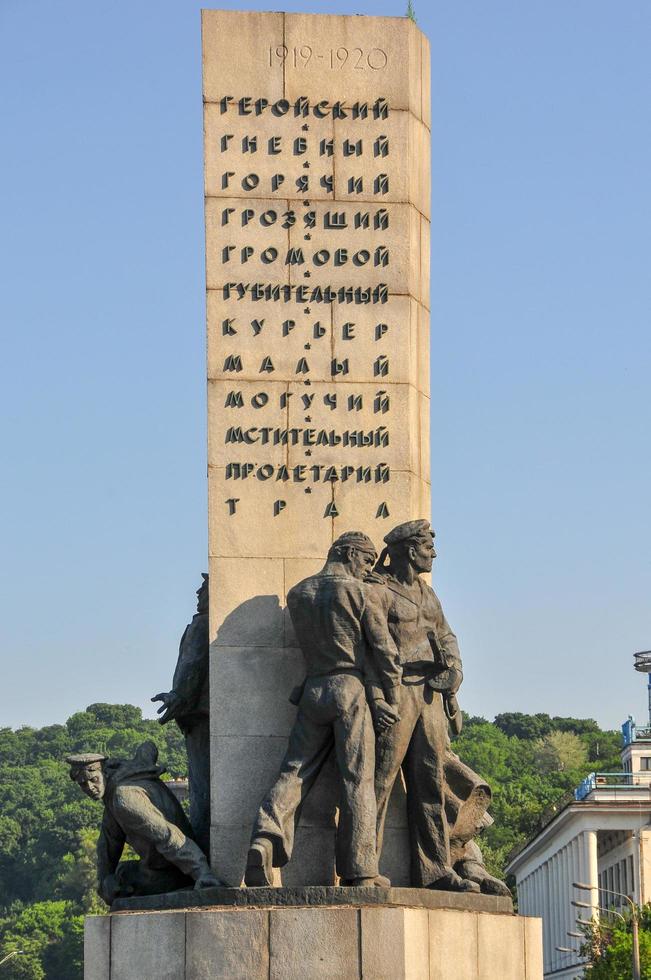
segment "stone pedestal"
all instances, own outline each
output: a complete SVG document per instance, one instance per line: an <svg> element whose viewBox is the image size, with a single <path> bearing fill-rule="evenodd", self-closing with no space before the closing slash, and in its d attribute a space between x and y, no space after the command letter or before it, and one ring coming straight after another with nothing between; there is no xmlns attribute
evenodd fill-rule
<svg viewBox="0 0 651 980"><path fill-rule="evenodd" d="M230 897L234 903L182 908L183 899L192 901L192 892L168 897L176 911L124 911L86 919L85 948L85 980L497 980L542 980L541 920L510 915L510 900L479 896L461 896L408 889L389 889L379 896L351 895L353 889L278 889L276 905L255 904L268 889L241 890ZM147 904L149 899L121 901L120 906ZM329 898L340 903L316 904ZM458 907L445 907L446 901Z"/></svg>

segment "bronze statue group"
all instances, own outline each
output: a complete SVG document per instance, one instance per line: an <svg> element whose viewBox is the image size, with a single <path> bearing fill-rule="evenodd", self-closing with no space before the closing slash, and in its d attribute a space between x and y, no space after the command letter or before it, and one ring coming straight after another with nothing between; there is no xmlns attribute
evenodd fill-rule
<svg viewBox="0 0 651 980"><path fill-rule="evenodd" d="M492 821L487 811L491 796L489 786L451 751L450 734L461 731L461 714L456 697L463 676L458 644L433 590L421 577L431 570L435 553L430 522L418 520L398 525L383 538L386 546L379 558L371 538L360 532L346 532L332 544L322 571L298 583L288 594L287 603L297 641L305 659L305 680L290 696L298 710L278 777L261 802L253 828L244 877L246 887L273 886L273 867L283 867L291 860L297 817L327 758L334 753L339 786L336 868L340 886L390 886L389 880L378 872L387 808L394 784L402 771L405 786L411 857L409 878L413 887L509 896L508 887L486 871L476 837ZM188 755L190 807L189 820L174 795L161 780L155 745L144 742L133 760L123 763L97 754L69 757L71 776L89 796L104 802L104 816L98 846L99 893L109 905L116 897L157 894L189 887L202 888L221 884L207 861L209 825L208 577L204 575L195 615L183 634L171 692L157 695L161 723L175 719L185 736ZM125 842L139 855L139 861L120 861Z"/></svg>

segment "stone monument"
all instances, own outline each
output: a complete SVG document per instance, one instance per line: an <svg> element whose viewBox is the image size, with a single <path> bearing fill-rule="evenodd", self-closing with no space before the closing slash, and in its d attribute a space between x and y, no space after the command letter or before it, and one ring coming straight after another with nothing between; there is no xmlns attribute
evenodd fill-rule
<svg viewBox="0 0 651 980"><path fill-rule="evenodd" d="M294 713L285 693L302 678L302 659L286 609L287 592L300 580L318 570L337 535L356 528L378 542L395 523L430 514L429 453L429 306L430 162L429 45L420 31L406 18L320 16L206 11L203 18L205 130L209 431L209 535L211 598L212 863L231 886L241 883L251 827L260 799L260 786L270 786L280 764ZM335 883L334 805L327 771L304 808L293 859L281 878L286 884ZM385 871L398 883L409 883L402 871L407 825L398 811L387 818ZM247 772L247 779L233 782L232 771ZM243 56L233 57L234 38Z"/></svg>
<svg viewBox="0 0 651 980"><path fill-rule="evenodd" d="M479 980L541 980L540 921L514 916L507 888L487 873L474 837L488 821L489 789L451 750L447 730L458 731L461 717L456 695L462 676L456 641L426 580L434 553L430 527L429 386L430 85L428 41L408 18L203 11L208 401L210 724L210 866L222 887L199 875L195 888L115 898L109 915L86 920L85 980L206 980L217 977L232 980ZM380 541L387 552L375 563Z"/></svg>

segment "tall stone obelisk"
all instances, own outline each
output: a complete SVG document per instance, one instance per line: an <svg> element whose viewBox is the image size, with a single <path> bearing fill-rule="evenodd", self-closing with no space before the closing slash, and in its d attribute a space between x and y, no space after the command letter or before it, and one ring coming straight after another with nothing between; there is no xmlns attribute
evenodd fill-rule
<svg viewBox="0 0 651 980"><path fill-rule="evenodd" d="M250 831L257 805L278 769L295 709L286 701L293 685L302 679L302 665L285 608L288 589L322 566L331 543L343 530L362 529L381 549L383 535L398 522L430 515L429 406L430 87L428 41L409 19L399 18L209 11L203 11L203 46L209 446L209 531L211 598L212 864L232 886L240 883ZM283 875L284 883L333 882L332 835L334 801L322 811L331 789L324 778L316 804L305 806L295 856ZM387 849L402 847L399 815L387 835Z"/></svg>

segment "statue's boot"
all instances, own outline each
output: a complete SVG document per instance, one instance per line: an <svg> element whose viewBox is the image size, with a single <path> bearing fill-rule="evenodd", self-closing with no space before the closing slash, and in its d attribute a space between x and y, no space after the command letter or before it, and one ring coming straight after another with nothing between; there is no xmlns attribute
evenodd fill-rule
<svg viewBox="0 0 651 980"><path fill-rule="evenodd" d="M486 874L480 883L481 892L485 894L501 896L512 898L512 894L511 891L506 884L493 876Z"/></svg>
<svg viewBox="0 0 651 980"><path fill-rule="evenodd" d="M340 885L346 887L376 887L389 888L391 885L390 879L381 875L370 877L357 877L340 880Z"/></svg>
<svg viewBox="0 0 651 980"><path fill-rule="evenodd" d="M247 887L271 887L273 883L273 850L271 841L263 836L254 839L248 852L244 880Z"/></svg>
<svg viewBox="0 0 651 980"><path fill-rule="evenodd" d="M460 876L454 870L449 869L446 873L427 886L430 890L440 890L467 893L480 893L480 886L476 882Z"/></svg>
<svg viewBox="0 0 651 980"><path fill-rule="evenodd" d="M497 878L489 874L485 867L481 864L475 861L463 861L454 866L463 879L468 880L477 884L483 894L502 896L512 898L512 893L506 884Z"/></svg>

